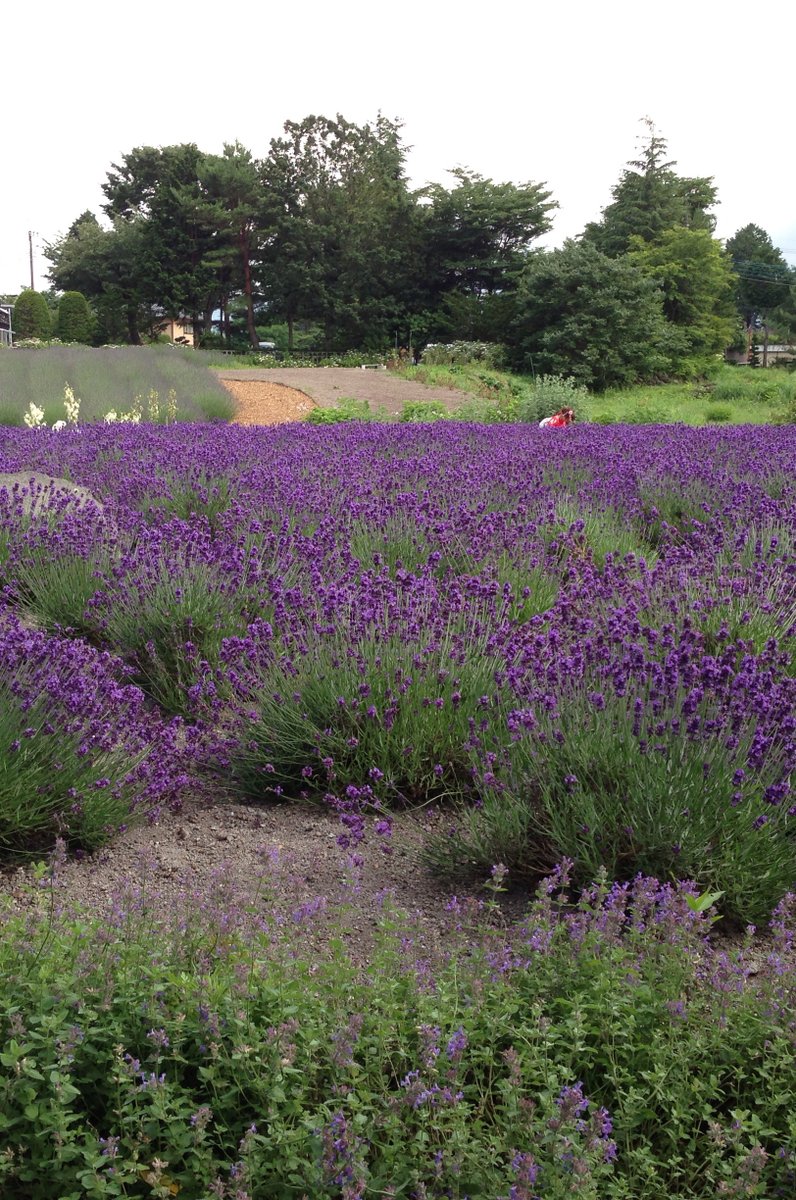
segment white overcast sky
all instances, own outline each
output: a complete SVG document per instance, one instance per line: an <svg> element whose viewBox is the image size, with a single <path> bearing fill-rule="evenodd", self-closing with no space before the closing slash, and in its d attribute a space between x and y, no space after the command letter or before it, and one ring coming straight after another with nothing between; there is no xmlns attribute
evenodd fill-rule
<svg viewBox="0 0 796 1200"><path fill-rule="evenodd" d="M35 284L46 287L42 242L56 239L85 208L100 212L102 182L112 162L136 146L194 142L210 153L237 139L261 157L285 122L317 113L363 123L382 113L403 120L411 183L450 182L445 170L461 164L497 181L545 181L559 205L548 246L578 234L605 206L627 160L635 156L643 115L652 116L681 174L714 176L719 192L717 236L725 238L750 221L762 226L796 266L796 161L793 138L796 3L779 0L756 6L734 0L501 0L410 0L388 5L362 0L262 2L255 0L140 0L125 6L101 0L43 1L39 5L8 4L0 11L0 292L14 292L29 283L28 230L34 231Z"/></svg>

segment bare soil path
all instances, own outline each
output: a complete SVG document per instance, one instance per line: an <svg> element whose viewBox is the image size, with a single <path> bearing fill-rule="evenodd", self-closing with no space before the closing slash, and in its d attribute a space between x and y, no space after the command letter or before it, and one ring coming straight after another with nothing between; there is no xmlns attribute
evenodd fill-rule
<svg viewBox="0 0 796 1200"><path fill-rule="evenodd" d="M292 420L301 420L312 407L334 407L341 399L348 398L367 401L373 411L394 418L401 416L405 402L437 400L451 412L460 404L465 394L453 388L430 387L416 381L404 379L385 370L324 367L320 368L266 368L238 369L215 368L215 373L232 393L240 406L234 422L242 424L274 424Z"/></svg>
<svg viewBox="0 0 796 1200"><path fill-rule="evenodd" d="M404 910L412 919L413 951L420 957L434 954L442 944L451 890L429 873L420 859L424 836L444 819L431 811L396 814L391 838L378 835L371 820L364 842L350 850L337 844L343 828L337 816L324 806L299 803L253 806L209 798L188 800L180 813L165 813L157 825L136 826L118 834L106 848L92 855L68 860L58 868L56 891L59 905L78 905L101 917L113 911L123 895L140 894L154 911L168 912L201 903L222 890L227 902L253 902L276 919L288 937L295 935L307 951L320 954L341 931L353 960L366 963L385 902ZM0 898L7 896L13 909L23 911L35 903L30 866L0 865ZM454 889L464 902L468 893L475 904L487 895L474 880L470 887Z"/></svg>

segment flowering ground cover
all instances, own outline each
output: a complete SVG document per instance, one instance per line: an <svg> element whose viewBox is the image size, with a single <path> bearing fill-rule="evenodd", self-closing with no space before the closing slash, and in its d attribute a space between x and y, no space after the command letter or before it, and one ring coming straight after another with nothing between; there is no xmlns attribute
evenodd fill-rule
<svg viewBox="0 0 796 1200"><path fill-rule="evenodd" d="M792 988L792 890L796 881L796 808L790 784L796 758L796 434L792 428L579 427L560 435L529 427L447 425L302 427L138 426L2 431L0 472L47 472L86 487L102 508L60 501L29 517L21 490L0 492L0 651L9 698L0 721L0 830L6 850L41 852L49 839L91 849L118 824L180 801L180 790L209 779L250 804L314 801L340 812L342 845L355 855L370 812L386 850L396 809L433 804L441 814L424 860L454 888L468 876L531 886L555 874L524 926L500 932L488 907L430 981L417 964L374 969L367 1003L351 963L309 964L293 946L278 973L267 927L240 936L218 914L189 939L190 913L174 927L147 920L116 936L75 913L58 916L50 948L46 907L9 931L29 951L30 984L6 1033L19 1049L54 975L60 1060L34 1055L64 1086L39 1110L20 1082L4 1095L18 1150L4 1165L21 1196L37 1196L31 1139L47 1110L68 1146L60 1195L366 1196L386 1193L422 1196L784 1196L793 1184L793 1023L783 996ZM704 942L711 923L765 926L776 908L778 945L755 965ZM95 966L105 952L122 969L103 1002ZM2 1061L24 1081L26 1053L7 1043ZM81 1034L97 1033L83 1057L69 1042L66 1021ZM585 908L562 901L561 861ZM205 1038L191 1013L216 1013ZM759 1097L764 1074L777 1095Z"/></svg>

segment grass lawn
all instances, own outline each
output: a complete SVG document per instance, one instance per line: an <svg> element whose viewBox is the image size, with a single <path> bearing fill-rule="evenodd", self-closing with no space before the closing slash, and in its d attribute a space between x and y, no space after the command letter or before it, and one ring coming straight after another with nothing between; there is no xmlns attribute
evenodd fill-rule
<svg viewBox="0 0 796 1200"><path fill-rule="evenodd" d="M711 423L738 424L764 424L784 419L796 402L796 376L779 370L721 366L712 380L706 381L640 385L572 398L579 419L599 423L663 424L678 423L695 426ZM433 386L448 386L460 389L469 395L463 403L463 413L475 420L532 420L538 414L549 415L541 401L539 380L486 367L481 364L448 366L422 366L406 368L402 374ZM555 394L551 398L555 412Z"/></svg>

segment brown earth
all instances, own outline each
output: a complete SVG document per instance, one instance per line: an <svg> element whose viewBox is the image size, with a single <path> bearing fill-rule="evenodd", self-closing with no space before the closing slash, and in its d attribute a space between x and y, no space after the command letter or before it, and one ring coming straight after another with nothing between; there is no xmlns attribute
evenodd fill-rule
<svg viewBox="0 0 796 1200"><path fill-rule="evenodd" d="M323 806L300 803L256 806L192 799L180 813L166 813L157 825L135 827L117 835L109 846L93 855L68 861L58 869L56 894L60 905L78 904L99 917L111 912L120 895L141 890L156 912L176 912L194 897L216 895L223 879L225 894L256 902L281 922L290 938L292 929L303 949L321 953L341 928L353 960L366 963L385 897L411 916L414 950L419 956L432 955L440 946L449 891L422 866L419 853L426 833L444 819L426 810L396 815L392 837L379 836L371 823L363 843L351 851L336 842L343 830L338 816ZM37 903L31 868L9 866L0 871L0 890L18 911ZM475 885L469 893L482 899L488 894ZM462 899L468 889L456 889Z"/></svg>
<svg viewBox="0 0 796 1200"><path fill-rule="evenodd" d="M343 397L367 401L373 412L394 418L400 416L407 401L441 401L450 412L462 403L463 393L453 388L430 387L416 381L404 379L384 369L325 368L291 368L215 369L215 373L242 405L233 421L243 424L273 424L300 419L310 410L299 406L309 403L309 407L334 407Z"/></svg>

